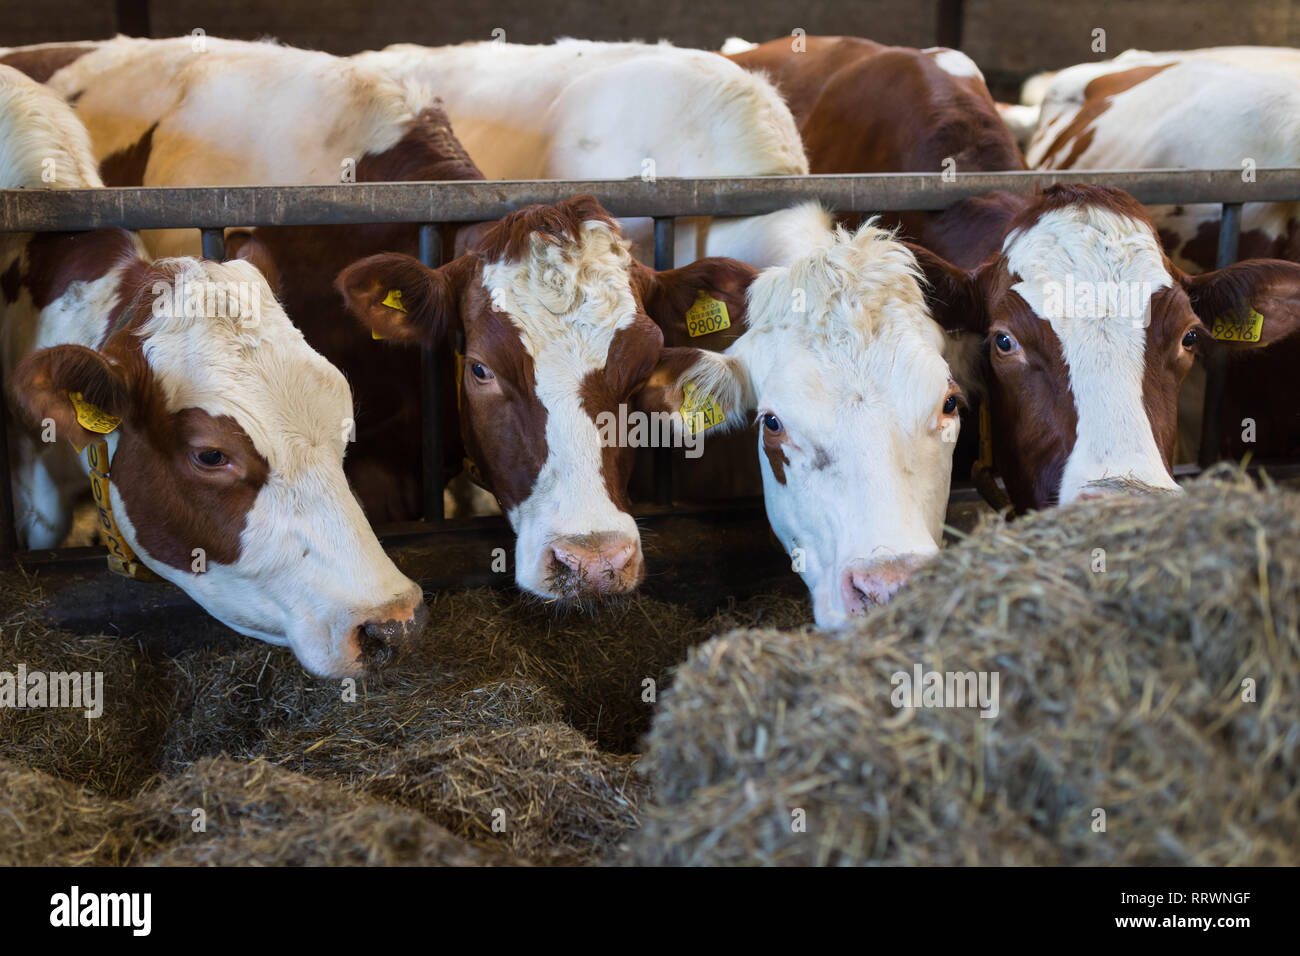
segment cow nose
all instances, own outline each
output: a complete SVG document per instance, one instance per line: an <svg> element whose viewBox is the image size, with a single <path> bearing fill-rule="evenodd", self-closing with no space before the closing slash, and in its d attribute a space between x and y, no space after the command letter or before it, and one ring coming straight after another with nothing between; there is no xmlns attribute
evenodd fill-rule
<svg viewBox="0 0 1300 956"><path fill-rule="evenodd" d="M423 601L423 593L416 587L413 592L377 610L359 626L357 636L362 658L368 668L377 669L384 667L391 661L395 649L415 638L422 632L428 620L428 610Z"/></svg>
<svg viewBox="0 0 1300 956"><path fill-rule="evenodd" d="M570 594L615 594L633 590L640 582L644 570L639 539L617 532L600 532L555 539L548 547L551 576L556 592L562 596Z"/></svg>
<svg viewBox="0 0 1300 956"><path fill-rule="evenodd" d="M840 585L846 611L850 616L861 616L866 614L869 608L886 604L907 581L925 559L915 556L905 556L867 564L855 562L845 570Z"/></svg>

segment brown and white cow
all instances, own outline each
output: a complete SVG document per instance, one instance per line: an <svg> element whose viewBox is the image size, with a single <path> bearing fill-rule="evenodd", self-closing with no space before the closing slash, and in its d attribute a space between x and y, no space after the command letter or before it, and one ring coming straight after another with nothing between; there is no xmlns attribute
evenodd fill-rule
<svg viewBox="0 0 1300 956"><path fill-rule="evenodd" d="M209 37L155 40L120 37L110 41L18 48L0 57L38 76L73 103L87 128L106 183L111 186L261 185L379 181L476 179L482 177L458 142L436 98L420 85L399 83L355 63L319 52ZM314 348L344 372L358 397L355 438L346 462L347 473L373 523L420 518L422 454L417 352L373 349L366 333L347 315L332 288L333 277L351 261L380 251L416 252L418 227L412 224L356 226L270 227L230 232L227 254L252 260L271 281L288 314ZM197 233L190 229L145 234L153 254L197 254ZM445 461L456 464L462 458L450 427ZM450 393L442 404L452 413Z"/></svg>
<svg viewBox="0 0 1300 956"><path fill-rule="evenodd" d="M24 425L12 435L15 500L21 546L56 547L68 532L74 501L89 490L87 459L76 451L104 438L108 448L111 512L124 542L149 569L180 587L217 618L243 634L290 647L306 668L320 675L355 675L387 660L394 643L418 633L426 616L420 589L398 571L381 549L344 478L343 460L353 403L343 375L305 343L256 269L247 262L218 263L188 258L149 260L138 237L117 228L88 232L0 236L0 293L6 398ZM0 186L86 188L100 186L84 131L62 100L9 67L0 67Z"/></svg>
<svg viewBox="0 0 1300 956"><path fill-rule="evenodd" d="M731 61L773 80L796 119L812 174L899 172L975 172L1025 169L1024 161L988 90L976 64L960 51L944 48L919 49L884 45L867 39L845 36L782 38L754 46L732 38L723 49ZM881 215L884 224L901 227L903 235L950 259L965 256L978 262L993 250L981 232L969 228L970 210L951 213L910 212Z"/></svg>
<svg viewBox="0 0 1300 956"><path fill-rule="evenodd" d="M1128 51L1111 60L1074 66L1025 87L1040 109L1039 123L1027 151L1031 165L1044 169L1197 168L1249 169L1300 164L1300 51L1276 48L1230 47L1176 52ZM1251 453L1256 460L1300 456L1300 412L1285 400L1292 370L1300 359L1300 341L1235 356L1228 365L1219 448L1232 458ZM1165 249L1178 267L1197 272L1215 267L1221 207L1213 203L1149 207ZM1246 203L1242 211L1239 256L1300 260L1300 203ZM1203 429L1204 376L1195 370L1184 393L1180 460L1194 460Z"/></svg>
<svg viewBox="0 0 1300 956"><path fill-rule="evenodd" d="M1196 320L1173 290L1183 285L1182 273L1163 260L1157 234L1145 212L1130 197L1111 191L1069 186L1035 197L996 193L959 202L940 214L901 219L905 233L918 238L930 252L920 255L937 289L936 311L949 326L962 325L988 340L983 372L991 404L994 458L1014 503L1022 509L1073 500L1102 477L1127 477L1157 487L1173 487L1178 387L1192 366L1191 354L1178 344ZM807 38L804 52L794 52L788 38L732 55L733 60L772 77L790 104L808 148L813 173L939 170L949 156L959 171L1024 168L1015 145L973 63L957 51L890 48L855 38ZM1135 287L1145 293L1124 296L1124 308L1089 305L1074 310L1074 296L1100 292L1105 298ZM1045 289L1071 297L1071 314L1049 320ZM1112 130L1116 145L1141 140L1129 128L1152 125L1135 117ZM1141 328L1125 328L1142 317L1151 300L1151 321ZM1074 132L1083 132L1091 106L1081 113ZM950 311L954 306L965 311L964 321ZM1101 102L1116 89L1105 85ZM1142 66L1143 77L1160 67ZM1208 340L1207 329L1193 335Z"/></svg>
<svg viewBox="0 0 1300 956"><path fill-rule="evenodd" d="M931 283L932 306L947 327L961 326L987 341L987 386L992 408L994 459L1015 505L1023 509L1068 502L1092 493L1097 482L1123 477L1156 488L1175 489L1171 471L1176 438L1178 388L1197 356L1215 348L1246 348L1282 341L1294 332L1300 311L1300 266L1271 260L1251 260L1214 272L1189 277L1166 257L1149 215L1129 194L1108 187L1060 185L1033 196L996 196L1003 220L999 251L972 269L961 268L923 250L916 253ZM1258 330L1250 316L1263 316L1259 340L1217 344L1210 334L1210 325Z"/></svg>
<svg viewBox="0 0 1300 956"><path fill-rule="evenodd" d="M365 326L393 342L431 344L464 334L461 421L466 443L518 534L516 580L527 591L546 597L625 591L635 586L643 574L639 539L625 499L633 448L607 439L599 424L628 410L647 415L668 413L674 437L683 439L683 409L707 407L729 427L760 421L759 445L769 518L811 590L818 623L832 627L889 598L920 560L937 549L945 509L960 395L943 355L948 340L927 311L913 254L883 231L868 225L853 236L826 230L821 241L790 265L761 273L735 260L709 259L660 273L633 262L615 224L593 198L583 196L555 206L523 209L492 227L477 250L435 271L406 256L382 255L359 261L338 277L339 288ZM691 337L685 316L701 292L727 308L729 330Z"/></svg>

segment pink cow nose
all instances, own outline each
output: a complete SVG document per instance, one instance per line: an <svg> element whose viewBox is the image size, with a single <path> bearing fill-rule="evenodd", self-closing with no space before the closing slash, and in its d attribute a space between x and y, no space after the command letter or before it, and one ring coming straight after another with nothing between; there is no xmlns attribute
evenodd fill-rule
<svg viewBox="0 0 1300 956"><path fill-rule="evenodd" d="M886 604L920 566L924 559L916 556L906 556L867 564L859 562L849 566L844 572L841 583L841 590L846 611L850 616L863 616L872 607Z"/></svg>
<svg viewBox="0 0 1300 956"><path fill-rule="evenodd" d="M599 532L585 535L564 537L554 540L548 548L553 589L561 596L606 595L627 592L637 587L642 579L644 567L638 539L616 532Z"/></svg>

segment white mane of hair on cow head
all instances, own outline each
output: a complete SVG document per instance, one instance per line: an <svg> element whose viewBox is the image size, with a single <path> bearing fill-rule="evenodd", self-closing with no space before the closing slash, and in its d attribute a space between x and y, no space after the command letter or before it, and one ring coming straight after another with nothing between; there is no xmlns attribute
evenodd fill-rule
<svg viewBox="0 0 1300 956"><path fill-rule="evenodd" d="M167 259L140 266L122 280L122 303L104 335L104 315L94 316L104 340L95 347L67 344L34 351L16 369L15 392L33 420L52 419L60 436L81 447L100 437L86 431L68 396L74 392L120 421L108 436L112 512L126 542L149 568L180 587L217 618L241 633L291 648L307 670L327 676L357 675L388 659L396 642L419 633L425 616L421 589L400 573L382 550L344 478L342 463L350 435L351 395L341 373L310 348L277 303L263 276L249 263Z"/></svg>
<svg viewBox="0 0 1300 956"><path fill-rule="evenodd" d="M840 626L872 605L886 602L926 555L935 553L940 543L962 398L943 354L950 341L926 309L914 255L887 232L867 223L856 232L829 231L818 247L789 266L765 269L748 287L747 329L721 360L702 361L686 371L682 382L732 402L744 394L740 408L757 409L760 426L760 455L769 520L811 591L816 620L823 627Z"/></svg>
<svg viewBox="0 0 1300 956"><path fill-rule="evenodd" d="M1060 343L1077 417L1074 440L1061 475L1059 499L1064 504L1080 496L1091 483L1118 476L1159 489L1178 489L1158 445L1144 400L1147 342L1154 295L1176 284L1151 224L1102 205L1070 204L1046 211L1033 225L1010 232L1002 246L1015 291L1052 329Z"/></svg>

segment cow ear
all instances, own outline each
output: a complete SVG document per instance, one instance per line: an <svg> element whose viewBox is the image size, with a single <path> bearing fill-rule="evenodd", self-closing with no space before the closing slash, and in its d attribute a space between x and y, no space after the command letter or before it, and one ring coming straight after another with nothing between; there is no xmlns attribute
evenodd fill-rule
<svg viewBox="0 0 1300 956"><path fill-rule="evenodd" d="M43 429L52 421L55 437L69 440L75 448L80 449L115 429L131 411L131 387L124 369L92 349L74 345L59 345L31 353L22 360L15 371L13 390L19 405L34 424Z"/></svg>
<svg viewBox="0 0 1300 956"><path fill-rule="evenodd" d="M695 345L722 350L744 331L748 287L758 273L753 267L732 258L709 257L676 269L656 271L638 263L633 265L632 276L644 309L662 330L669 346Z"/></svg>
<svg viewBox="0 0 1300 956"><path fill-rule="evenodd" d="M682 423L689 423L692 431L698 433L704 429L719 426L725 431L748 424L755 402L753 388L743 364L736 358L722 353L687 347L670 347L662 350L659 362L647 381L633 397L635 409L648 414L666 412Z"/></svg>
<svg viewBox="0 0 1300 956"><path fill-rule="evenodd" d="M946 330L971 332L982 334L987 332L988 320L979 286L979 275L960 268L922 247L911 243L905 243L914 255L924 277L923 290L926 302L934 319Z"/></svg>
<svg viewBox="0 0 1300 956"><path fill-rule="evenodd" d="M1212 272L1191 276L1183 275L1181 281L1194 310L1218 341L1235 346L1267 346L1287 338L1300 329L1300 264L1278 260L1257 259L1240 262Z"/></svg>
<svg viewBox="0 0 1300 956"><path fill-rule="evenodd" d="M384 253L359 260L341 271L335 281L335 287L342 295L348 308L376 337L404 344L434 345L443 340L457 319L457 303L461 285L468 270L468 257L459 258L438 269L430 269L413 257L394 253Z"/></svg>
<svg viewBox="0 0 1300 956"><path fill-rule="evenodd" d="M257 234L255 229L245 228L227 230L225 237L225 252L227 260L241 260L249 262L258 270L267 281L277 298L281 298L282 289L279 270L269 247Z"/></svg>

